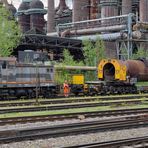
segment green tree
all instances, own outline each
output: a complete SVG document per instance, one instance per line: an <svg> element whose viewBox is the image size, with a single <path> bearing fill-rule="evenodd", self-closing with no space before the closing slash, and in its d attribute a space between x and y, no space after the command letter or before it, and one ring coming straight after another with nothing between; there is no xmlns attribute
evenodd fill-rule
<svg viewBox="0 0 148 148"><path fill-rule="evenodd" d="M95 44L96 55L96 59L99 61L106 57L105 50L104 42L100 39L98 38Z"/></svg>
<svg viewBox="0 0 148 148"><path fill-rule="evenodd" d="M60 63L61 67L63 67L60 71L56 72L56 74L55 78L57 83L63 83L65 79L66 80L71 80L71 74L84 74L85 76L85 80L90 80L88 81L95 80L96 78L96 72L92 71L82 72L81 70L69 71L65 70L64 66L68 65L71 66L97 66L98 61L99 61L103 58L105 58L105 50L103 41L99 39L97 39L95 43L90 41L91 40L84 40L83 43L84 47L83 48L83 53L85 58L84 61L75 61L73 57L67 49L64 50L63 53L64 58L63 59L62 63Z"/></svg>
<svg viewBox="0 0 148 148"><path fill-rule="evenodd" d="M84 58L85 65L90 66L97 66L98 62L102 59L105 58L105 49L103 41L98 38L95 43L89 40L84 40L83 43L84 46L83 51L85 59ZM96 72L91 71L87 71L89 72L85 73L85 79L91 81L89 80L94 80L98 77L95 76L97 76Z"/></svg>
<svg viewBox="0 0 148 148"><path fill-rule="evenodd" d="M65 49L64 48L63 55L64 57L62 63L64 65L76 66L80 66L84 65L83 61L78 61L74 60L73 56L70 54L69 50Z"/></svg>
<svg viewBox="0 0 148 148"><path fill-rule="evenodd" d="M71 81L71 75L74 74L81 73L80 70L70 71L65 69L65 66L80 66L84 65L83 61L75 61L73 57L70 53L69 50L65 49L64 48L63 55L63 59L61 63L57 64L57 65L61 67L61 69L56 71L55 76L55 80L58 84L62 84L65 80Z"/></svg>
<svg viewBox="0 0 148 148"><path fill-rule="evenodd" d="M148 58L148 50L146 50L139 48L136 53L133 54L131 58L132 59L144 58Z"/></svg>
<svg viewBox="0 0 148 148"><path fill-rule="evenodd" d="M96 66L98 62L99 61L103 58L105 58L105 49L103 41L98 38L95 43L89 40L84 40L83 42L84 48L83 48L85 60L83 61L85 61L85 65L92 66Z"/></svg>
<svg viewBox="0 0 148 148"><path fill-rule="evenodd" d="M4 7L0 6L0 56L2 57L6 56L10 56L13 51L13 48L17 47L18 44L20 40L21 32L19 27L15 20L14 19L13 20L11 15Z"/></svg>

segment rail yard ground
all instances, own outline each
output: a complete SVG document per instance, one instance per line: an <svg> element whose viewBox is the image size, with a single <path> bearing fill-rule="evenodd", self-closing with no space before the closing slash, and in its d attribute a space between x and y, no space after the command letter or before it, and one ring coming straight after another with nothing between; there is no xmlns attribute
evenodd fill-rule
<svg viewBox="0 0 148 148"><path fill-rule="evenodd" d="M4 136L4 132L9 133L10 138L16 134L18 136L22 136L21 133L26 133L22 130L25 128L29 130L37 128L38 130L42 127L64 126L66 124L70 125L75 123L77 128L83 129L79 124L87 122L93 123L98 121L97 127L101 127L99 123L105 120L119 120L121 117L127 120L136 116L140 116L136 119L138 124L138 126L130 124L130 126L126 123L126 128L124 128L122 123L120 123L120 127L116 130L112 130L111 127L114 123L110 123L110 127L106 130L98 130L96 133L96 129L91 130L84 134L84 132L80 132L75 135L67 134L55 136L45 136L44 139L40 137L43 132L38 132L38 138L28 138L28 141L21 139L16 142L11 139L9 139L11 143L5 143L3 139L3 143L1 143L0 148L22 148L26 147L31 148L55 148L71 146L77 145L81 145L98 142L117 140L131 138L135 138L145 136L147 136L148 130L147 126L148 112L147 105L148 93L143 95L136 95L108 96L90 97L68 98L50 99L46 100L42 99L39 100L40 103L39 106L35 105L34 106L35 100L28 100L0 101L1 110L0 117L0 140L2 140L1 138L9 138ZM60 109L56 108L51 110L51 108L46 106L55 106L59 105L64 106L68 105L79 104L79 107L65 108ZM26 105L28 109L33 107L41 109L38 110L30 111L26 110ZM98 105L92 106L82 106L85 104L97 104ZM13 112L2 112L2 109L9 110ZM10 109L17 109L17 112L14 112ZM39 107L44 107L43 106L47 109L43 110ZM16 129L20 130L17 134ZM33 131L36 132L36 130Z"/></svg>

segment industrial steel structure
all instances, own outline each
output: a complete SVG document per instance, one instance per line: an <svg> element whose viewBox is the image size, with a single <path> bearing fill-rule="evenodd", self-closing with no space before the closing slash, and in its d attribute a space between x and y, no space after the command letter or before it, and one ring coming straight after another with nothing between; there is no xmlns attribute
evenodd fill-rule
<svg viewBox="0 0 148 148"><path fill-rule="evenodd" d="M74 59L82 59L84 58L82 48L82 42L81 40L65 38L57 37L51 37L46 35L36 34L25 34L22 38L20 44L14 51L14 55L17 55L18 57L18 51L31 50L35 51L38 50L45 50L49 53L50 57L48 57L52 60L57 60L62 59L63 55L63 53L62 55L63 49L68 49L70 52L74 57Z"/></svg>
<svg viewBox="0 0 148 148"><path fill-rule="evenodd" d="M110 57L122 59L128 59L132 56L133 52L139 48L144 48L146 51L148 47L148 14L147 16L148 8L148 1L146 0L94 0L88 1L90 0L83 1L75 0L73 3L73 14L72 18L73 22L64 24L59 24L57 28L57 34L63 37L67 37L72 38L83 40L83 39L87 39L96 40L98 37L105 41L107 55Z"/></svg>
<svg viewBox="0 0 148 148"><path fill-rule="evenodd" d="M67 5L66 0L59 0L59 4L58 7L55 7L55 0L48 0L48 9L46 10L41 0L22 0L22 1L17 12L18 21L24 34L47 34L51 40L57 43L57 37L55 40L54 36L59 37L58 39L59 41L61 36L63 41L67 42L70 38L72 43L75 43L71 40L76 39L80 42L84 39L97 40L95 39L100 38L105 41L106 53L108 57L113 58L126 59L130 59L132 55L137 49L142 48L146 51L148 47L148 0L72 0L67 0L72 2L72 11ZM12 5L8 4L7 0L0 0L0 2L4 3L9 10L15 15L15 9ZM47 18L47 24L43 17L47 13L48 17ZM43 36L36 35L39 40L43 40ZM44 36L44 42L48 37ZM28 36L24 37L28 39ZM62 47L66 49L66 46ZM34 43L37 44L37 42Z"/></svg>

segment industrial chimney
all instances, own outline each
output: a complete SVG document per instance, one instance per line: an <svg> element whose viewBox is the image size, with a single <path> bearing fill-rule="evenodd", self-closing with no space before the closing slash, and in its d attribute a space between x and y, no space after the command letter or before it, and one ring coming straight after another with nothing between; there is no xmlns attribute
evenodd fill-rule
<svg viewBox="0 0 148 148"><path fill-rule="evenodd" d="M118 11L119 13L118 8L118 0L100 0L100 5L99 5L101 8L101 18L111 17L114 16L118 16ZM106 55L109 57L114 58L116 58L116 47L115 43L111 42L105 42ZM102 23L103 26L106 26L109 22L110 24L113 23L108 21L108 20L103 20Z"/></svg>
<svg viewBox="0 0 148 148"><path fill-rule="evenodd" d="M101 18L109 17L113 16L117 16L118 14L118 0L100 0L101 12Z"/></svg>
<svg viewBox="0 0 148 148"><path fill-rule="evenodd" d="M73 22L82 21L82 20L86 20L90 19L89 14L89 9L90 7L89 0L74 0L73 3L73 19L72 17Z"/></svg>
<svg viewBox="0 0 148 148"><path fill-rule="evenodd" d="M140 0L140 21L143 22L148 22L148 0Z"/></svg>
<svg viewBox="0 0 148 148"><path fill-rule="evenodd" d="M48 14L47 27L47 32L50 33L55 31L55 18L54 20L55 15L55 11L54 0L48 0Z"/></svg>
<svg viewBox="0 0 148 148"><path fill-rule="evenodd" d="M32 29L34 28L40 30L42 32L44 32L45 23L44 16L47 12L44 8L44 7L43 3L39 0L33 0L30 4L30 9L28 10L28 14L30 14L30 28Z"/></svg>
<svg viewBox="0 0 148 148"><path fill-rule="evenodd" d="M132 0L122 0L122 15L132 13Z"/></svg>
<svg viewBox="0 0 148 148"><path fill-rule="evenodd" d="M100 0L90 0L90 19L96 19L101 17L100 7L98 7L98 5L100 2Z"/></svg>
<svg viewBox="0 0 148 148"><path fill-rule="evenodd" d="M26 15L25 12L30 8L29 3L30 2L24 1L20 4L20 5L18 9L17 15L18 17L18 21L20 25L21 29L23 33L29 30L30 30L30 15Z"/></svg>
<svg viewBox="0 0 148 148"><path fill-rule="evenodd" d="M57 15L61 15L64 10L69 8L68 7L66 4L65 0L60 0L58 8L56 13Z"/></svg>

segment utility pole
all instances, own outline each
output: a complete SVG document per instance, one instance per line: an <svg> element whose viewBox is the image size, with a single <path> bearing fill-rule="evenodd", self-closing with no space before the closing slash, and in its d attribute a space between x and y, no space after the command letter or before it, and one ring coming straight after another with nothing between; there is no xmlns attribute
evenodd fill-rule
<svg viewBox="0 0 148 148"><path fill-rule="evenodd" d="M38 77L39 73L38 75L39 71L38 72L38 67L37 60L35 65L36 67L36 104L40 103L38 101L38 81L39 83Z"/></svg>
<svg viewBox="0 0 148 148"><path fill-rule="evenodd" d="M38 62L38 55L35 55L34 59L35 65L36 77L35 75L36 79L36 84L35 91L36 95L35 100L36 100L36 104L39 104L38 97L39 99L39 92L40 88L39 87L40 83L39 74L39 69L38 65L39 67Z"/></svg>

